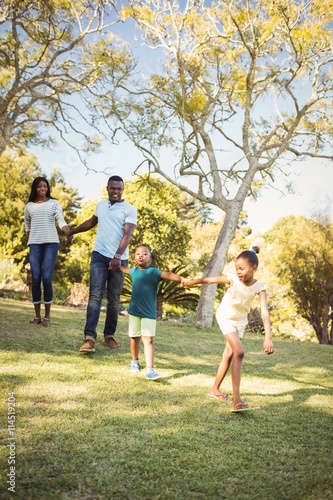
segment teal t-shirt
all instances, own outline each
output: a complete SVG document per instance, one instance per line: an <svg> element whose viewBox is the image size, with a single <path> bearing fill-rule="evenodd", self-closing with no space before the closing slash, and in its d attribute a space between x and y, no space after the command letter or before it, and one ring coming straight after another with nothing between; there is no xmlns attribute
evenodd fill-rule
<svg viewBox="0 0 333 500"><path fill-rule="evenodd" d="M140 270L138 267L130 268L130 275L132 279L132 293L128 313L134 316L137 316L142 318L157 319L157 292L161 277L162 271L156 268L152 267Z"/></svg>

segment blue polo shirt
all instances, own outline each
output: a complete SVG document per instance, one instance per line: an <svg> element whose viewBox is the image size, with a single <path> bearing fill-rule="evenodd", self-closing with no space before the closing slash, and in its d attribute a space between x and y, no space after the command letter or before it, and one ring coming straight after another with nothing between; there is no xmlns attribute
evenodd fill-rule
<svg viewBox="0 0 333 500"><path fill-rule="evenodd" d="M106 257L111 258L117 252L119 244L124 234L124 227L125 223L137 224L137 211L135 207L125 201L114 203L112 206L108 200L103 200L97 203L95 211L95 215L98 219L97 233L94 250ZM127 246L123 254L122 259L127 260L129 251Z"/></svg>

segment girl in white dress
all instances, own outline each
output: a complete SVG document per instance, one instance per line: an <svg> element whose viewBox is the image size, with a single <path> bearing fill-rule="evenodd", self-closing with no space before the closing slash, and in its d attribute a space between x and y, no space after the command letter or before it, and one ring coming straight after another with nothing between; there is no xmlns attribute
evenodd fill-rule
<svg viewBox="0 0 333 500"><path fill-rule="evenodd" d="M245 327L248 322L247 317L252 302L255 296L259 297L262 319L265 331L264 350L266 354L272 354L274 350L271 333L271 327L265 286L253 277L259 265L257 254L259 251L258 247L254 247L250 250L243 251L236 259L235 263L236 275L230 273L215 277L208 277L189 280L183 278L182 283L187 288L199 284L226 284L228 288L216 313L216 318L220 328L225 337L227 342L210 395L222 401L228 400L228 396L219 389L231 365L231 372L233 393L232 400L232 411L237 412L249 409L249 405L241 399L240 392L241 371L244 352L241 341Z"/></svg>

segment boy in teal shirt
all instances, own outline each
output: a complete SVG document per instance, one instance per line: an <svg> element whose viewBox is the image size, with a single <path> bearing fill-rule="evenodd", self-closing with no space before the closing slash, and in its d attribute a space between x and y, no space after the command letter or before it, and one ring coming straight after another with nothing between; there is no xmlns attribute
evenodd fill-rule
<svg viewBox="0 0 333 500"><path fill-rule="evenodd" d="M137 267L131 268L121 266L120 269L123 273L130 275L132 280L132 293L129 308L129 326L130 348L132 359L130 370L137 373L140 369L139 358L140 339L142 338L146 363L146 378L149 380L156 380L160 378L159 374L154 370L154 345L153 341L156 331L157 307L157 291L161 279L165 279L181 282L182 276L176 274L171 272L162 271L154 267L149 267L152 259L150 249L145 246L140 246L136 249L134 261Z"/></svg>

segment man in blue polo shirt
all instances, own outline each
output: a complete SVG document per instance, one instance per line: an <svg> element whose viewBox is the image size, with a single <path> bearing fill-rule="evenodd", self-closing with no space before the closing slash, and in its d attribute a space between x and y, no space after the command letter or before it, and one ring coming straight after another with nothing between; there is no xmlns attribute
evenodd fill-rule
<svg viewBox="0 0 333 500"><path fill-rule="evenodd" d="M104 200L97 203L94 215L80 225L69 232L68 238L75 234L88 231L98 224L95 245L92 253L90 267L90 286L83 343L80 349L80 353L95 353L95 344L97 336L96 328L98 323L104 290L107 282L107 310L104 331L104 344L111 349L115 349L119 347L114 337L118 320L120 296L125 275L120 271L120 266L128 266L128 245L137 222L137 211L135 207L125 201L122 197L124 186L123 178L116 176L111 176L107 183L108 200Z"/></svg>

